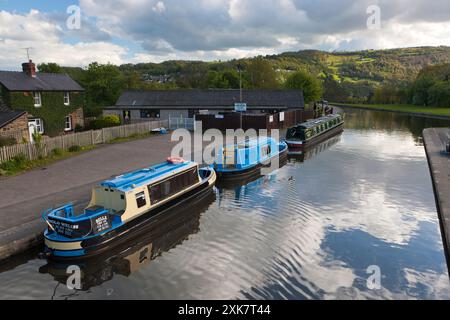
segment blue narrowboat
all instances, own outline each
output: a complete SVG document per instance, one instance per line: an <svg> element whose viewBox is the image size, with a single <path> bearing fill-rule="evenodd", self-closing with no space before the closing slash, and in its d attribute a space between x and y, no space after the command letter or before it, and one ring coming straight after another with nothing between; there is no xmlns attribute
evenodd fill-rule
<svg viewBox="0 0 450 320"><path fill-rule="evenodd" d="M214 166L218 179L225 180L246 179L261 173L261 168L270 166L273 160L278 159L281 163L287 159L287 153L288 149L286 143L282 142L278 142L274 139L269 137L257 137L259 138L247 139L240 143L225 146L219 149L218 158Z"/></svg>
<svg viewBox="0 0 450 320"><path fill-rule="evenodd" d="M323 117L307 121L287 130L285 141L289 149L289 154L300 154L307 148L322 142L343 132L344 116L341 114L332 114Z"/></svg>
<svg viewBox="0 0 450 320"><path fill-rule="evenodd" d="M101 183L93 188L91 200L83 212L76 214L73 204L67 204L63 206L45 211L42 217L48 225L47 229L44 233L45 243L45 253L49 256L55 258L72 258L87 257L101 253L134 236L148 224L154 217L175 207L186 204L193 199L197 200L211 191L216 181L216 174L212 167L199 168L197 163L177 158L169 158L167 162L115 177Z"/></svg>

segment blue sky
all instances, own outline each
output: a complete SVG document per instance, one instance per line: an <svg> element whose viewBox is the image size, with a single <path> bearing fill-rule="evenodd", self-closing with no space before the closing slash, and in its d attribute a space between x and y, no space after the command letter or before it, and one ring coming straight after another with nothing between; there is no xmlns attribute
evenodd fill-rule
<svg viewBox="0 0 450 320"><path fill-rule="evenodd" d="M115 63L158 62L171 59L204 60L222 60L306 49L335 50L354 50L433 45L450 45L450 1L446 0L263 0L96 0L22 1L0 0L0 69L17 69L24 56L24 47L32 47L32 58L39 62L53 62L73 66L85 66L93 61ZM70 5L78 5L81 11L81 28L74 30L67 29L66 21L69 17L66 11Z"/></svg>

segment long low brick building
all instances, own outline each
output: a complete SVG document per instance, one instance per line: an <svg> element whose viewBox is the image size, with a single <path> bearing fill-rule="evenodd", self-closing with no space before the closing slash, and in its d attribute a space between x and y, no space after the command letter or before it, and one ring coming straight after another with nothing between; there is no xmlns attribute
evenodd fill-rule
<svg viewBox="0 0 450 320"><path fill-rule="evenodd" d="M125 122L139 121L153 119L167 119L170 117L176 117L191 118L197 114L217 114L222 112L233 111L235 107L235 103L243 102L247 104L247 113L268 114L272 114L290 110L304 110L304 99L301 90L242 90L242 100L241 101L240 90L234 89L210 89L208 90L143 90L125 91L118 100L115 106L104 108L103 112L105 115L116 114Z"/></svg>

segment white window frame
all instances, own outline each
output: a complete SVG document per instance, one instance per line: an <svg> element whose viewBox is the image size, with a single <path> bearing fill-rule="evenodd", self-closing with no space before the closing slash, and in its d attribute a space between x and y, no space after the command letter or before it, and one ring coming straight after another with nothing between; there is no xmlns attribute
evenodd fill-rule
<svg viewBox="0 0 450 320"><path fill-rule="evenodd" d="M64 131L66 132L71 131L73 130L72 121L72 116L70 115L68 116L66 116L65 121L65 127Z"/></svg>
<svg viewBox="0 0 450 320"><path fill-rule="evenodd" d="M70 93L68 92L64 92L64 104L65 106L69 106L70 104Z"/></svg>
<svg viewBox="0 0 450 320"><path fill-rule="evenodd" d="M34 103L34 107L36 107L37 108L42 106L42 99L41 92L37 91L33 92Z"/></svg>
<svg viewBox="0 0 450 320"><path fill-rule="evenodd" d="M35 128L37 133L42 134L44 133L44 127L43 120L39 118L36 118L29 120L29 123L34 123L34 128Z"/></svg>

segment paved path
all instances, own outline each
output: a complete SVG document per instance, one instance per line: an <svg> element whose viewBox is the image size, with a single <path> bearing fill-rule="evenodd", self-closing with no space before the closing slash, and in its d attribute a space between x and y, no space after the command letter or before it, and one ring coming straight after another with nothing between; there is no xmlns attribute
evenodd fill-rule
<svg viewBox="0 0 450 320"><path fill-rule="evenodd" d="M424 143L431 172L437 207L439 214L443 231L444 243L446 250L447 258L449 263L450 251L450 155L444 152L447 139L450 138L450 128L432 128L428 129L425 129L423 133Z"/></svg>
<svg viewBox="0 0 450 320"><path fill-rule="evenodd" d="M112 176L144 167L161 162L169 155L175 143L170 142L170 134L154 136L144 139L121 143L105 145L91 151L54 163L43 169L39 169L9 178L0 180L0 260L25 250L42 242L42 233L46 224L40 220L41 213L45 209L74 200L81 207L89 201L91 188L96 183Z"/></svg>

